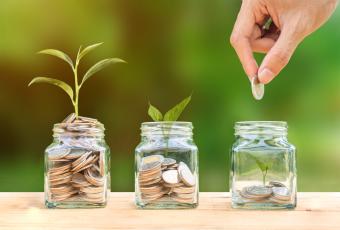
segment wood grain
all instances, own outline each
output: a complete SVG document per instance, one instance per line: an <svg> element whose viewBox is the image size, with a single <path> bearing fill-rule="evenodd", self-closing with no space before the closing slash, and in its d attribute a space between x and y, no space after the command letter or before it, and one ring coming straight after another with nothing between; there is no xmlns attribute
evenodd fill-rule
<svg viewBox="0 0 340 230"><path fill-rule="evenodd" d="M101 209L45 209L43 202L43 193L0 193L0 229L80 229L84 230L93 229L230 229L242 229L249 230L266 229L271 230L282 229L317 230L340 229L340 193L298 193L298 206L295 210L287 211L258 211L236 210L230 207L230 193L200 193L200 204L197 209L189 210L140 210L136 209L133 202L134 193L111 193L108 207Z"/></svg>

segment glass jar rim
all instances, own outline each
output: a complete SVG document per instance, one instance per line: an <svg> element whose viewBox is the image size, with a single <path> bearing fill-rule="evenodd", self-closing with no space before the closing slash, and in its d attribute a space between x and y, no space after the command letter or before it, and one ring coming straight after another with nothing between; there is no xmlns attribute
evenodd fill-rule
<svg viewBox="0 0 340 230"><path fill-rule="evenodd" d="M259 134L280 135L287 135L287 131L288 127L287 122L283 121L241 121L239 122L235 122L235 126L234 127L235 131L235 135L250 134Z"/></svg>
<svg viewBox="0 0 340 230"><path fill-rule="evenodd" d="M191 125L192 127L192 122L184 121L150 121L152 122L148 121L150 122L143 122L140 124L145 125L161 124L171 124L186 125Z"/></svg>
<svg viewBox="0 0 340 230"><path fill-rule="evenodd" d="M141 136L158 135L190 135L191 137L193 128L192 122L180 121L157 121L153 122L143 122L141 125Z"/></svg>
<svg viewBox="0 0 340 230"><path fill-rule="evenodd" d="M104 137L104 133L105 129L103 124L99 122L95 123L87 122L78 123L74 123L60 122L62 123L58 123L54 124L53 129L53 137L62 137L60 136L67 137Z"/></svg>

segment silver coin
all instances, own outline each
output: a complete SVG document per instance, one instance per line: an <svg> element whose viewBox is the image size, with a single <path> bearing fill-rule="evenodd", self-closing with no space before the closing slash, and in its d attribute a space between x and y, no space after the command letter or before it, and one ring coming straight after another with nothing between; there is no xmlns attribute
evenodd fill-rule
<svg viewBox="0 0 340 230"><path fill-rule="evenodd" d="M288 188L284 187L273 187L272 189L273 193L273 197L280 200L290 200L291 198L291 194Z"/></svg>
<svg viewBox="0 0 340 230"><path fill-rule="evenodd" d="M253 95L256 100L261 100L263 98L264 94L264 84L260 83L260 82L257 76L256 76L251 79L251 85L252 93Z"/></svg>
<svg viewBox="0 0 340 230"><path fill-rule="evenodd" d="M246 188L243 188L242 191L239 191L240 195L244 198L251 200L259 201L264 199L268 197L269 196L266 196L252 195L248 193Z"/></svg>
<svg viewBox="0 0 340 230"><path fill-rule="evenodd" d="M272 193L272 188L265 186L259 185L256 185L252 186L246 187L246 193L250 194L249 195L265 197L270 196Z"/></svg>
<svg viewBox="0 0 340 230"><path fill-rule="evenodd" d="M144 172L145 171L149 171L155 169L159 167L159 168L161 167L161 163L159 162L150 162L142 164L140 171Z"/></svg>
<svg viewBox="0 0 340 230"><path fill-rule="evenodd" d="M179 175L185 185L186 184L188 186L194 186L196 184L196 180L195 176L194 176L189 168L184 162L180 162L178 167L178 171Z"/></svg>
<svg viewBox="0 0 340 230"><path fill-rule="evenodd" d="M175 184L179 183L180 180L179 179L178 171L176 170L169 170L162 173L162 178L164 181L165 182L169 184Z"/></svg>
<svg viewBox="0 0 340 230"><path fill-rule="evenodd" d="M270 186L275 187L286 187L283 183L276 181L270 181L269 184Z"/></svg>
<svg viewBox="0 0 340 230"><path fill-rule="evenodd" d="M176 160L171 158L164 158L164 160L162 164L162 166L170 166L176 164Z"/></svg>
<svg viewBox="0 0 340 230"><path fill-rule="evenodd" d="M64 157L67 159L76 159L78 158L87 152L86 150L77 148L71 149L71 152L66 156Z"/></svg>
<svg viewBox="0 0 340 230"><path fill-rule="evenodd" d="M262 200L262 197L256 197L250 196L246 193L245 192L243 189L239 194L241 195L243 199L252 200Z"/></svg>
<svg viewBox="0 0 340 230"><path fill-rule="evenodd" d="M161 155L149 155L151 156L143 157L142 160L142 164L145 164L154 162L158 162L162 163L164 161L164 157Z"/></svg>
<svg viewBox="0 0 340 230"><path fill-rule="evenodd" d="M55 149L51 150L48 152L48 156L49 160L58 160L68 155L71 151L70 149L66 148L64 149Z"/></svg>

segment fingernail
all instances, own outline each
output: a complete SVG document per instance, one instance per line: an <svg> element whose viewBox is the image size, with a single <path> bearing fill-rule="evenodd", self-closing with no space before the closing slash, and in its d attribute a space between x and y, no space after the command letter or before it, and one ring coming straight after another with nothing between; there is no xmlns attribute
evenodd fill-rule
<svg viewBox="0 0 340 230"><path fill-rule="evenodd" d="M248 78L251 83L252 81L252 79L258 77L255 75L249 75Z"/></svg>
<svg viewBox="0 0 340 230"><path fill-rule="evenodd" d="M259 72L258 77L261 83L267 84L268 83L275 77L275 74L273 72L266 68L263 69Z"/></svg>

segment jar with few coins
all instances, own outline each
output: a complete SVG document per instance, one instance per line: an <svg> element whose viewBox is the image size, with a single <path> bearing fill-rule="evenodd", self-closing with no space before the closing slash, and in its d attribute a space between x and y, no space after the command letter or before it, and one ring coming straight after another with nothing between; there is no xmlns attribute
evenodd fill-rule
<svg viewBox="0 0 340 230"><path fill-rule="evenodd" d="M107 196L110 191L110 150L104 139L104 126L95 119L80 116L77 118L73 113L61 123L55 124L53 130L53 142L45 151L45 183L44 187L45 193L45 205L49 208L89 208L102 207L106 206L107 200Z"/></svg>
<svg viewBox="0 0 340 230"><path fill-rule="evenodd" d="M231 153L230 184L230 191L232 195L232 207L236 208L253 209L291 209L296 207L296 193L297 189L296 182L296 148L287 140L287 131L288 127L286 122L278 121L247 121L243 122L236 122L235 127L235 134L236 140L232 148Z"/></svg>
<svg viewBox="0 0 340 230"><path fill-rule="evenodd" d="M146 122L141 124L141 143L136 147L135 154L135 202L137 207L147 209L176 209L195 208L198 204L198 194L199 190L198 181L198 149L193 140L193 127L191 122Z"/></svg>

